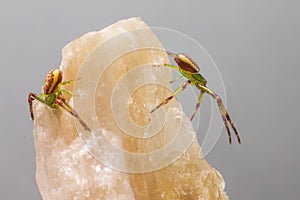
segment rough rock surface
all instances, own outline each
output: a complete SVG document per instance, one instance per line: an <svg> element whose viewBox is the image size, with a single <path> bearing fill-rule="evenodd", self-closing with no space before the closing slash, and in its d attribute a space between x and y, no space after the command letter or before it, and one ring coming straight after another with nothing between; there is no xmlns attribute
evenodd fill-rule
<svg viewBox="0 0 300 200"><path fill-rule="evenodd" d="M139 199L143 200L164 199L228 199L224 189L225 185L221 175L204 160L190 123L180 111L180 105L174 100L164 107L171 112L166 113L160 110L150 116L148 111L170 94L170 87L171 73L170 69L153 67L148 63L169 62L165 53L154 48L163 48L159 41L145 23L138 18L133 18L120 21L98 32L91 32L68 44L63 50L61 69L64 73L64 80L78 79L75 84L65 85L67 89L74 91L73 96L65 95L85 122L93 129L92 133L85 132L72 116L60 109L54 110L34 100L34 136L36 152L36 180L43 199L47 200L60 199ZM105 137L111 144L124 151L119 154L115 154L107 147L101 136ZM96 117L91 117L91 106ZM160 152L166 145L170 148ZM144 79L145 83L138 87L133 84L142 84ZM125 103L126 112L122 111ZM101 77L97 74L100 69ZM90 91L91 86L95 87ZM156 82L161 84L152 84Z"/></svg>

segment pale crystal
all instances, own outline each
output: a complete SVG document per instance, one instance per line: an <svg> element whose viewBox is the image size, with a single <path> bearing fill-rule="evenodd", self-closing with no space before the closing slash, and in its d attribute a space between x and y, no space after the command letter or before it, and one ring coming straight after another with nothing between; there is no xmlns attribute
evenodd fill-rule
<svg viewBox="0 0 300 200"><path fill-rule="evenodd" d="M34 134L36 153L36 180L43 199L47 200L62 199L140 199L144 200L151 199L228 199L224 189L225 185L221 175L204 160L190 123L180 111L177 101L173 100L165 107L171 111L166 114L158 110L150 119L149 110L170 94L168 81L171 80L171 70L164 68L154 69L154 67L147 67L143 70L132 71L131 78L120 81L122 77L135 67L150 62L158 63L169 62L164 52L146 49L118 59L107 68L99 81L94 95L83 102L85 106L75 107L82 118L94 129L93 124L98 119L101 125L101 131L112 144L132 153L145 153L154 151L168 144L174 136L174 132L178 129L178 121L182 120L182 133L187 139L194 138L191 142L189 147L181 157L169 165L167 160L159 160L159 157L149 156L147 160L135 160L125 154L122 158L117 159L121 168L130 166L134 170L141 169L150 172L146 173L125 173L103 164L94 157L101 153L106 156L113 156L109 149L101 148L101 141L97 138L97 134L80 131L81 139L76 130L83 130L73 117L60 109L54 110L34 100ZM78 87L85 87L79 91L74 91L74 97L70 102L76 104L76 96L87 95L92 80L96 78L93 68L79 73L79 69L86 68L94 62L104 62L121 49L144 47L148 45L158 48L162 48L160 43L145 23L138 18L133 18L120 21L98 32L89 33L73 41L63 49L62 62L60 67L64 73L64 80L71 80L77 77ZM149 136L151 130L159 129L159 122L163 117L167 117L166 123L157 135L147 139L139 139L123 133L139 126L144 126L148 123L153 123L152 129L143 132L144 136ZM104 42L122 33L141 29L142 37L137 34L127 35L130 40L130 46L125 42L108 43L108 47ZM112 111L111 104L121 106L124 99L128 98L128 107L130 118L137 126L127 124L125 115L118 111ZM128 97L128 92L137 81L150 79L159 82L167 88L154 85L146 85L138 89ZM85 145L83 140L93 143L100 143L99 148L93 149ZM89 108L95 106L96 115L97 119L90 118ZM114 88L118 92L115 100L111 100ZM116 124L113 117L117 119L120 126L127 130L120 130ZM182 143L174 141L178 149L185 142L183 138ZM147 162L159 170L150 171ZM69 90L73 91L74 83L65 86ZM90 105L89 100L95 98L94 105ZM132 131L132 135L141 136L138 132ZM173 148L170 154L179 154ZM161 162L162 166L156 166L156 162ZM83 82L87 77L90 82ZM70 96L66 95L68 101Z"/></svg>

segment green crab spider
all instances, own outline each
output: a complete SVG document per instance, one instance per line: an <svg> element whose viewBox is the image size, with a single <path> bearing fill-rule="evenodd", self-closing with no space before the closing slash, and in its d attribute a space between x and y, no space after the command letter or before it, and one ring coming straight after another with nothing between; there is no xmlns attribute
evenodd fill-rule
<svg viewBox="0 0 300 200"><path fill-rule="evenodd" d="M66 100L62 94L63 92L65 93L72 94L71 92L62 88L63 85L69 84L76 80L73 80L62 82L62 71L57 69L54 69L49 71L46 77L43 87L43 93L39 95L37 95L34 93L29 93L28 97L28 101L30 110L30 114L33 121L34 119L32 104L33 100L37 100L46 105L54 109L58 109L60 107L62 108L73 116L78 119L80 123L84 128L85 130L90 131L92 130L87 126L87 125L79 116L75 110L66 102Z"/></svg>
<svg viewBox="0 0 300 200"><path fill-rule="evenodd" d="M152 113L162 106L166 104L177 95L183 91L188 85L195 86L200 92L196 106L196 107L190 119L192 121L200 106L203 94L207 93L216 101L224 124L226 128L228 135L230 145L232 141L231 137L231 133L228 124L229 123L234 131L237 138L239 145L241 142L238 132L225 107L220 97L210 89L206 87L207 81L200 73L200 69L195 61L190 57L186 54L182 53L175 54L167 51L167 54L173 58L177 65L165 64L152 65L157 67L160 66L165 66L176 70L180 72L181 76L174 80L169 83L171 83L178 80L178 78L186 77L184 78L188 79L176 89L171 96L170 96L163 101L152 110L149 112Z"/></svg>

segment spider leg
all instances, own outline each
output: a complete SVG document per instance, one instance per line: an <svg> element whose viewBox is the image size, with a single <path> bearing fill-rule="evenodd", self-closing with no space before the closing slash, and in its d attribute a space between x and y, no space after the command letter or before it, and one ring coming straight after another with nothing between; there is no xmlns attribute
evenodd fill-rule
<svg viewBox="0 0 300 200"><path fill-rule="evenodd" d="M176 55L176 54L169 51L167 51L165 52L169 55L167 56L175 57Z"/></svg>
<svg viewBox="0 0 300 200"><path fill-rule="evenodd" d="M31 119L34 120L34 118L32 106L32 101L35 100L36 94L32 93L29 93L28 98L29 107L30 111Z"/></svg>
<svg viewBox="0 0 300 200"><path fill-rule="evenodd" d="M91 131L91 130L87 125L80 117L76 111L66 102L65 98L61 95L59 95L55 101L55 103L56 103L73 116L78 119L81 124L81 125L86 129L84 130Z"/></svg>
<svg viewBox="0 0 300 200"><path fill-rule="evenodd" d="M201 104L202 97L204 93L201 89L200 94L201 95L199 95L195 110L194 111L190 119L190 121L192 121L194 117L197 112L199 107L200 107L200 102Z"/></svg>
<svg viewBox="0 0 300 200"><path fill-rule="evenodd" d="M73 94L71 91L64 89L60 88L59 91L62 92L66 93L70 95L74 95Z"/></svg>
<svg viewBox="0 0 300 200"><path fill-rule="evenodd" d="M230 145L231 143L231 136L230 131L228 125L228 121L234 131L237 138L239 144L241 143L241 139L240 138L237 130L233 122L230 117L228 112L225 107L221 99L218 95L208 88L204 86L199 86L200 89L205 92L212 96L216 101L219 108L220 113L226 128L228 134L229 140Z"/></svg>
<svg viewBox="0 0 300 200"><path fill-rule="evenodd" d="M32 102L33 100L37 100L40 101L40 102L45 104L48 105L44 100L43 98L39 96L34 93L29 93L28 97L28 101L30 110L31 119L34 120L33 110L32 106Z"/></svg>
<svg viewBox="0 0 300 200"><path fill-rule="evenodd" d="M74 79L72 80L71 80L63 82L62 82L58 85L61 86L65 85L70 84L75 81L79 79Z"/></svg>
<svg viewBox="0 0 300 200"><path fill-rule="evenodd" d="M185 76L182 75L178 77L175 79L170 81L169 84L171 84L179 80Z"/></svg>
<svg viewBox="0 0 300 200"><path fill-rule="evenodd" d="M58 87L58 92L62 93L60 92L62 92L72 95L72 92L68 90L62 88L62 86L69 84L70 84L78 79L74 79L72 80L68 80L70 81L60 82L62 83L58 84L57 89Z"/></svg>
<svg viewBox="0 0 300 200"><path fill-rule="evenodd" d="M187 86L188 84L189 86L190 82L189 80L185 82L179 86L177 88L172 95L167 98L152 110L149 112L152 113L162 106L166 104L173 98L185 89Z"/></svg>
<svg viewBox="0 0 300 200"><path fill-rule="evenodd" d="M155 64L151 65L154 67L158 67L163 66L178 70L179 70L179 67L178 66L165 63L161 64Z"/></svg>

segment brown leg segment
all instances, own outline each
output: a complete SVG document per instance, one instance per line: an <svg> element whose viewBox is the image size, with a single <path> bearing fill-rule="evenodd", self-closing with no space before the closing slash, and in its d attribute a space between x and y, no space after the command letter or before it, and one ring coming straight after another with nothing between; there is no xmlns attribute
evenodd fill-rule
<svg viewBox="0 0 300 200"><path fill-rule="evenodd" d="M36 94L32 93L29 93L28 97L28 101L30 110L31 119L34 120L34 118L32 106L32 101L36 99Z"/></svg>
<svg viewBox="0 0 300 200"><path fill-rule="evenodd" d="M173 98L185 89L187 86L188 85L190 84L190 81L187 81L185 82L177 88L173 94L167 98L152 110L149 112L152 113L162 106L166 104Z"/></svg>
<svg viewBox="0 0 300 200"><path fill-rule="evenodd" d="M217 102L221 115L227 131L228 132L229 140L230 145L231 143L231 138L230 131L228 126L228 122L229 122L232 128L233 129L238 140L239 145L241 142L239 135L236 128L229 115L228 112L224 106L220 97L214 93L211 93L211 95Z"/></svg>
<svg viewBox="0 0 300 200"><path fill-rule="evenodd" d="M81 124L85 129L86 130L90 132L91 130L87 125L80 117L74 109L66 102L65 98L61 95L59 95L55 101L55 103L56 103L73 116L78 119Z"/></svg>
<svg viewBox="0 0 300 200"><path fill-rule="evenodd" d="M204 93L205 92L201 91L199 97L198 96L198 101L196 105L196 107L190 119L190 121L192 121L200 106L201 100Z"/></svg>
<svg viewBox="0 0 300 200"><path fill-rule="evenodd" d="M230 130L228 126L228 122L229 122L231 126L234 131L237 138L239 145L241 142L241 140L238 133L236 128L229 115L225 107L222 102L221 98L211 90L208 88L204 86L200 85L198 85L199 89L204 92L210 94L216 101L219 108L220 113L225 126L228 134L229 140L230 145L231 143L231 135Z"/></svg>

